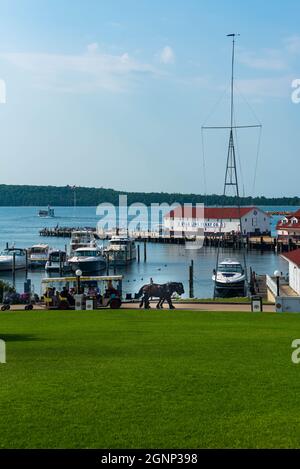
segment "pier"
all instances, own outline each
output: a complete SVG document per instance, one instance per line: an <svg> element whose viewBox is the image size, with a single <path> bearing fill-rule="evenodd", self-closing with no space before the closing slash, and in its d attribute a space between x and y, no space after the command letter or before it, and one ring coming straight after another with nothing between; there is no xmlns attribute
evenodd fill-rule
<svg viewBox="0 0 300 469"><path fill-rule="evenodd" d="M204 246L217 247L220 242L220 247L240 250L243 242L247 250L254 249L264 251L272 251L280 253L290 251L300 247L300 239L280 236L279 237L268 235L259 235L243 237L243 239L235 233L225 233L220 236L216 234L206 234L204 238L200 238ZM192 243L194 239L184 237L184 235L180 236L171 232L166 234L162 231L144 231L132 231L128 233L118 233L120 234L127 234L134 239L139 242L163 243L170 244L179 244L184 245L187 241ZM70 238L72 231L79 230L87 230L92 232L97 239L106 240L110 240L113 235L117 234L118 230L103 231L99 232L95 228L89 227L57 227L53 228L42 228L39 233L41 237L53 237Z"/></svg>

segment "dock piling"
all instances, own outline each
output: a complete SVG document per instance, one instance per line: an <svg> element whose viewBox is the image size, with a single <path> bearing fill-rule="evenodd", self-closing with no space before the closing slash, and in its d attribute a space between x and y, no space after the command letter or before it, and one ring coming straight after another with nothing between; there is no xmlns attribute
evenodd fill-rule
<svg viewBox="0 0 300 469"><path fill-rule="evenodd" d="M194 271L194 263L192 259L189 268L189 297L192 298L194 297L194 287L193 283Z"/></svg>
<svg viewBox="0 0 300 469"><path fill-rule="evenodd" d="M107 253L106 260L106 275L109 275L109 264L110 262L109 257L109 253Z"/></svg>

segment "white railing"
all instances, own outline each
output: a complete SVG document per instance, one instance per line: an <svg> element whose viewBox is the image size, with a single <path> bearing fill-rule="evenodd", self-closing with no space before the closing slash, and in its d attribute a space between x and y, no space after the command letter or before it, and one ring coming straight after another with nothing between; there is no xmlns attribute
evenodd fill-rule
<svg viewBox="0 0 300 469"><path fill-rule="evenodd" d="M268 275L266 275L266 283L267 287L274 296L275 298L277 295L277 283L275 279Z"/></svg>

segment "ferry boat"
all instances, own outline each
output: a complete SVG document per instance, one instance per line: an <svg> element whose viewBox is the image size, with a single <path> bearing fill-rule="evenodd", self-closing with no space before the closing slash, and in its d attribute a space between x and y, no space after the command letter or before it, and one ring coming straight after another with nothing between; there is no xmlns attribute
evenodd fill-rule
<svg viewBox="0 0 300 469"><path fill-rule="evenodd" d="M49 251L49 245L45 244L37 244L35 245L34 245L28 249L28 262L31 268L32 267L44 267L48 259Z"/></svg>
<svg viewBox="0 0 300 469"><path fill-rule="evenodd" d="M215 284L215 288L217 292L228 295L240 293L244 296L246 276L245 277L245 272L240 262L230 259L226 259L219 263L217 269L213 273L212 279Z"/></svg>
<svg viewBox="0 0 300 469"><path fill-rule="evenodd" d="M54 209L50 208L50 206L48 206L46 210L39 210L38 216L42 218L54 218L55 216Z"/></svg>
<svg viewBox="0 0 300 469"><path fill-rule="evenodd" d="M131 238L127 236L115 235L111 239L108 245L104 250L105 257L108 257L110 263L115 263L115 265L125 265L135 260L136 258L136 248L135 241Z"/></svg>
<svg viewBox="0 0 300 469"><path fill-rule="evenodd" d="M73 255L75 251L79 248L88 247L94 248L97 246L95 237L92 231L86 230L75 230L77 231L72 231L71 235L70 248L70 254Z"/></svg>
<svg viewBox="0 0 300 469"><path fill-rule="evenodd" d="M14 263L16 271L17 270L26 268L26 250L12 247L13 248L6 248L0 255L0 271L8 271L13 270L13 263ZM15 261L12 260L15 259Z"/></svg>
<svg viewBox="0 0 300 469"><path fill-rule="evenodd" d="M50 273L52 272L56 273L57 272L63 272L61 273L67 272L72 270L72 269L67 259L67 256L65 251L55 250L51 250L48 255L48 258L45 267L46 272Z"/></svg>
<svg viewBox="0 0 300 469"><path fill-rule="evenodd" d="M96 272L105 269L106 265L106 261L102 253L102 249L98 246L93 247L92 245L88 247L81 247L75 250L72 257L71 256L68 260L70 266L75 273L77 269L81 270L83 273Z"/></svg>

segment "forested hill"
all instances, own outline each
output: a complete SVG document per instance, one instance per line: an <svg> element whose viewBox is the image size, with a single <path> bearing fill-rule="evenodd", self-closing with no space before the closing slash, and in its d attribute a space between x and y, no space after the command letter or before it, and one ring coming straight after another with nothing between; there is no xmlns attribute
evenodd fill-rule
<svg viewBox="0 0 300 469"><path fill-rule="evenodd" d="M206 195L170 193L160 193L126 192L116 191L112 189L83 187L76 187L76 203L80 206L95 206L103 202L118 204L118 196L125 193L128 197L128 204L135 202L140 202L149 205L152 203L166 203L170 204L175 202L182 203L204 203L207 205L233 205L237 202L234 197L224 197L220 195ZM52 206L69 206L73 205L74 197L74 189L70 186L59 187L55 186L8 185L0 185L0 206L46 206L49 204ZM241 205L270 205L289 206L300 205L300 197L287 198L289 197L268 198L261 196L259 197L245 197L241 199Z"/></svg>

